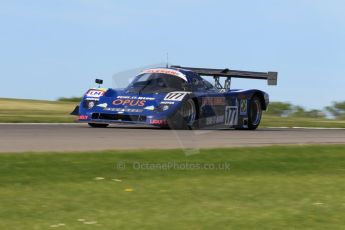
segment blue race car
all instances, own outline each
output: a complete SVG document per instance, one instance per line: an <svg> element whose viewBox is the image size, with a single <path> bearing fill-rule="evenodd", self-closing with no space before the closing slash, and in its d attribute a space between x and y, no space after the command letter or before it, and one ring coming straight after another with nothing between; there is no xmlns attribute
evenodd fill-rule
<svg viewBox="0 0 345 230"><path fill-rule="evenodd" d="M126 89L117 89L93 88L88 90L80 103L71 114L79 116L78 122L88 123L92 127L106 127L112 123L123 123L140 124L177 129L220 128L229 128L255 130L259 126L263 110L267 110L269 102L269 97L267 93L256 89L248 90L230 90L231 78L263 79L268 81L268 85L277 85L277 72L253 72L224 69L213 69L172 66L168 68L155 68L145 70L136 76ZM216 83L212 84L202 77L211 75ZM95 83L103 83L98 78Z"/></svg>

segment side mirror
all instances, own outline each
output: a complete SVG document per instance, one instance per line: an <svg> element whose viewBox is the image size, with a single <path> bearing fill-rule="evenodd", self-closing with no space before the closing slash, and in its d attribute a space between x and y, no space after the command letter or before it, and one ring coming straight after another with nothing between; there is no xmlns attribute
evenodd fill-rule
<svg viewBox="0 0 345 230"><path fill-rule="evenodd" d="M101 79L95 79L95 83L99 85L99 89L102 83L103 85L103 80Z"/></svg>

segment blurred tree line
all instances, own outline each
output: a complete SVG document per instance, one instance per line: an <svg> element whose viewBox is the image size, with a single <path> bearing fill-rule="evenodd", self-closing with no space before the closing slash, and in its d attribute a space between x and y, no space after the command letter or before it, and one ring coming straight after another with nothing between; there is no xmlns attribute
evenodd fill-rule
<svg viewBox="0 0 345 230"><path fill-rule="evenodd" d="M59 98L58 97L58 101L65 102L80 102L82 99L82 97L71 97L69 98L63 97Z"/></svg>
<svg viewBox="0 0 345 230"><path fill-rule="evenodd" d="M319 110L315 109L308 110L300 106L297 106L290 103L280 102L271 102L268 109L267 114L284 117L296 117L319 118L324 118L329 117L326 115L330 115L334 118L339 119L345 119L345 101L343 102L333 102L333 104L324 108L323 110Z"/></svg>

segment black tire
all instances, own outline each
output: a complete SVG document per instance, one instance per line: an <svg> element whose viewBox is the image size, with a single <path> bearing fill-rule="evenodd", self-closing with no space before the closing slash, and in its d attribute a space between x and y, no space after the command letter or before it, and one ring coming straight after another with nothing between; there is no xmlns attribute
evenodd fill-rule
<svg viewBox="0 0 345 230"><path fill-rule="evenodd" d="M260 124L262 115L262 106L261 100L258 96L254 96L250 101L249 109L248 124L248 128L249 130L253 130L257 129Z"/></svg>
<svg viewBox="0 0 345 230"><path fill-rule="evenodd" d="M195 129L196 127L196 123L197 109L193 99L189 99L184 102L179 110L168 120L168 124L170 129L179 130L186 130Z"/></svg>
<svg viewBox="0 0 345 230"><path fill-rule="evenodd" d="M93 123L88 123L89 126L93 128L105 128L109 126L109 124L105 124Z"/></svg>

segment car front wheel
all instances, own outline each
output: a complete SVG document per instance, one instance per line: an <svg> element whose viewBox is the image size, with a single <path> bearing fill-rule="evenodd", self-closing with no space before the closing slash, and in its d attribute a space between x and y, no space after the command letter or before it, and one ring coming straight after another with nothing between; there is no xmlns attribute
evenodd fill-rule
<svg viewBox="0 0 345 230"><path fill-rule="evenodd" d="M193 99L189 99L183 103L181 107L174 115L170 120L169 118L169 126L171 129L186 130L195 128L196 115L197 113L196 107L194 102Z"/></svg>

